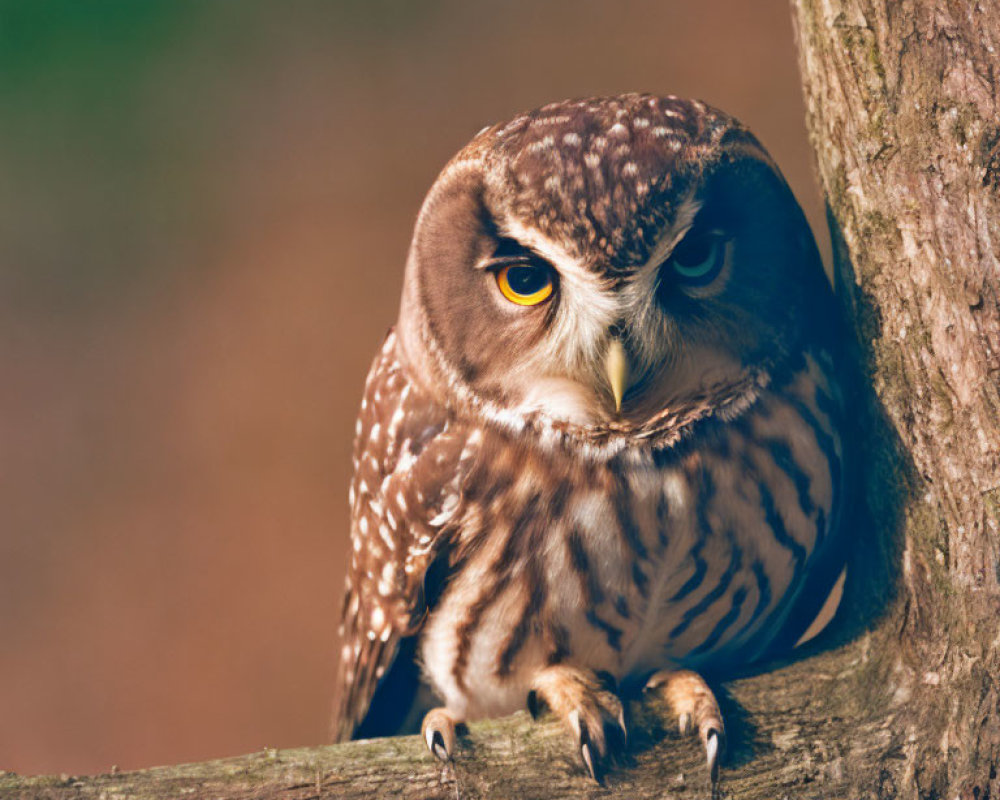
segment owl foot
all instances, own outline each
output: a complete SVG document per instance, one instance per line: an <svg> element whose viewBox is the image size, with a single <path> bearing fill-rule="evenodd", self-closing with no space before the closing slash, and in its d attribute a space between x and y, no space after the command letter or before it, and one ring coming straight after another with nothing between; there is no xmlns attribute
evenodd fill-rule
<svg viewBox="0 0 1000 800"><path fill-rule="evenodd" d="M662 670L653 674L646 683L645 692L658 694L678 718L679 731L683 735L697 731L704 747L713 785L718 781L719 760L725 749L725 730L718 704L710 688L697 673L687 670Z"/></svg>
<svg viewBox="0 0 1000 800"><path fill-rule="evenodd" d="M445 708L440 707L431 710L424 716L421 728L422 737L431 753L443 762L450 761L455 751L456 735L456 725L459 721Z"/></svg>
<svg viewBox="0 0 1000 800"><path fill-rule="evenodd" d="M537 675L528 698L528 706L533 716L537 717L540 699L569 727L586 769L594 780L600 782L607 759L624 748L627 735L623 707L617 695L603 687L594 672L565 665L556 665L547 668Z"/></svg>

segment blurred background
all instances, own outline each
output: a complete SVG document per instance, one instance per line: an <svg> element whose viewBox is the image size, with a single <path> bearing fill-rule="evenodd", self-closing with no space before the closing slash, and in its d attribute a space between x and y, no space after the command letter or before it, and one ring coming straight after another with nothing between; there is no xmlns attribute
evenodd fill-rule
<svg viewBox="0 0 1000 800"><path fill-rule="evenodd" d="M185 0L0 0L0 770L84 773L188 761L327 741L347 531L347 487L354 416L368 364L394 317L412 223L424 193L448 157L482 127L549 100L638 90L700 97L737 115L754 129L781 165L818 232L823 222L807 143L787 1L557 0L397 0L189 2Z"/></svg>

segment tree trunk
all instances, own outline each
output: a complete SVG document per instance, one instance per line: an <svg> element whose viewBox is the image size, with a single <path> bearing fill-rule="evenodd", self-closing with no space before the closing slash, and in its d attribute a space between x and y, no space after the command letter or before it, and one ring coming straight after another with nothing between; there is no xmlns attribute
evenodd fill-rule
<svg viewBox="0 0 1000 800"><path fill-rule="evenodd" d="M887 537L897 519L900 545L897 603L881 627L881 645L892 692L887 708L900 749L889 769L901 797L1000 798L1000 534L1000 276L997 257L1000 244L1000 4L993 0L793 0L807 110L807 123L828 205L838 289L855 324L862 360L875 393L874 412L890 435L882 438L882 452L869 454L865 487L876 529L858 532L864 537ZM902 456L903 473L894 477L885 470L892 435Z"/></svg>
<svg viewBox="0 0 1000 800"><path fill-rule="evenodd" d="M894 798L1000 800L1000 275L997 248L1000 243L1000 0L792 0L811 134L829 210L838 290L856 330L860 371L856 436L865 448L853 552L843 609L829 632L793 663L726 683L721 696L731 738L720 793L731 798ZM630 759L600 788L586 777L564 731L552 720L534 723L524 715L473 725L460 742L457 763L444 769L432 760L417 736L304 750L263 753L224 761L86 778L24 778L0 772L1 798L518 798L695 798L709 795L707 772L695 741L679 739L660 712L633 704Z"/></svg>

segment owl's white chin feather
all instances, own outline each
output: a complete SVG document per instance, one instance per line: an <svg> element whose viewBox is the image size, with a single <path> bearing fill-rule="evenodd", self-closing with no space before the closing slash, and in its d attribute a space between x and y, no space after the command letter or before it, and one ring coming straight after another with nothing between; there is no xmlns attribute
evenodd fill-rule
<svg viewBox="0 0 1000 800"><path fill-rule="evenodd" d="M607 418L607 413L601 406L600 400L593 392L578 382L571 379L551 376L535 379L526 389L517 410L526 415L539 412L552 419L579 425L593 425Z"/></svg>

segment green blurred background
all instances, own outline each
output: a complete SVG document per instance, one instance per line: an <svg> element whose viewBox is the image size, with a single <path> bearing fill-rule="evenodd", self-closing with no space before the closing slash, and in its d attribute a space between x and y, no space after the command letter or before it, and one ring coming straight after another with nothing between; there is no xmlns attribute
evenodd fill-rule
<svg viewBox="0 0 1000 800"><path fill-rule="evenodd" d="M817 228L822 218L812 175L787 0L721 0L336 2L0 0L0 767L23 772L96 772L324 742L327 734L347 531L346 492L354 414L368 362L394 318L407 243L420 199L447 158L480 128L529 107L565 97L638 90L696 96L744 118L770 148Z"/></svg>

